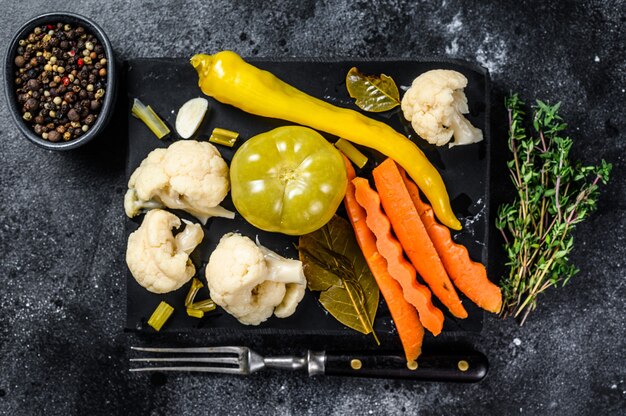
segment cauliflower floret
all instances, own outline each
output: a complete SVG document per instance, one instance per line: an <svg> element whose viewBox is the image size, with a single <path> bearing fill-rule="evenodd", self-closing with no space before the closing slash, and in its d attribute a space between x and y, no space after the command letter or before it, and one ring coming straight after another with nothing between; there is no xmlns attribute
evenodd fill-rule
<svg viewBox="0 0 626 416"><path fill-rule="evenodd" d="M463 91L467 84L467 78L458 72L450 70L432 70L418 76L402 98L401 106L404 116L412 125L417 134L432 144L439 146L446 145L454 135L455 142L449 142L449 146L468 144L478 142L483 139L482 131L474 127L463 115L469 112L466 96Z"/></svg>
<svg viewBox="0 0 626 416"><path fill-rule="evenodd" d="M306 284L301 261L286 259L246 237L235 233L228 233L222 237L218 245L211 255L206 270L206 277L211 297L215 303L223 308L242 323L249 325L257 325L266 320L273 314L280 318L288 317L294 313L297 305L304 295Z"/></svg>
<svg viewBox="0 0 626 416"><path fill-rule="evenodd" d="M234 219L234 213L225 209L219 205L229 191L229 173L227 165L216 148L211 143L189 140L175 142L166 149L154 149L133 173L130 178L124 204L126 213L130 217L135 217L142 210L163 206L186 211L195 216L204 224L209 217L216 216Z"/></svg>
<svg viewBox="0 0 626 416"><path fill-rule="evenodd" d="M180 227L181 221L177 216L164 210L154 209L147 213L140 227L129 236L126 255L127 265L137 282L151 292L156 293L166 293L178 289L188 281L195 273L195 268L188 256L202 240L204 234L200 225L185 221L186 225L183 231L174 236L171 229Z"/></svg>

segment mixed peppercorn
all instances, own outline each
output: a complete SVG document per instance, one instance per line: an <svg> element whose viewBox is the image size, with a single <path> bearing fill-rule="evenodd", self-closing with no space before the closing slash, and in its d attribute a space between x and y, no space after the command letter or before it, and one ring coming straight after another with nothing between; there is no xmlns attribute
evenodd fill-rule
<svg viewBox="0 0 626 416"><path fill-rule="evenodd" d="M87 32L84 27L61 23L38 26L25 38L20 40L14 62L16 67L15 78L16 96L21 109L23 119L31 125L35 134L51 142L66 141L74 139L86 133L96 121L106 92L107 80L107 58L102 43L92 34Z"/></svg>

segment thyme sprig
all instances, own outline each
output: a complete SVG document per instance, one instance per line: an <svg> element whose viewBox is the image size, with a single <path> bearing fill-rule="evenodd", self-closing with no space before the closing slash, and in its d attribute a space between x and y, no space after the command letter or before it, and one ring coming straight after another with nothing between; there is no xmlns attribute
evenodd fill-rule
<svg viewBox="0 0 626 416"><path fill-rule="evenodd" d="M514 201L499 207L495 226L502 232L508 262L509 274L502 280L503 304L501 315L518 317L522 326L530 312L536 308L539 294L552 286L565 285L579 270L569 262L569 256L574 244L573 229L595 209L599 194L599 183L606 184L613 166L602 159L599 166L584 166L579 163L572 163L568 158L573 141L563 133L567 126L558 113L560 103L552 105L537 100L532 113L532 135L524 126L524 104L515 93L507 98L505 104L508 111L509 124L508 145L513 157L507 164L517 193Z"/></svg>

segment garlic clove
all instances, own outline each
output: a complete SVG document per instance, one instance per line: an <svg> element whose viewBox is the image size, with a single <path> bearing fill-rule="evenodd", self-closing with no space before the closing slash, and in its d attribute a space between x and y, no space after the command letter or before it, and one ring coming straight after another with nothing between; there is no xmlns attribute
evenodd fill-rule
<svg viewBox="0 0 626 416"><path fill-rule="evenodd" d="M176 130L182 139L189 139L195 132L200 125L208 109L208 101L204 98L199 97L190 100L181 106L178 112L176 120Z"/></svg>

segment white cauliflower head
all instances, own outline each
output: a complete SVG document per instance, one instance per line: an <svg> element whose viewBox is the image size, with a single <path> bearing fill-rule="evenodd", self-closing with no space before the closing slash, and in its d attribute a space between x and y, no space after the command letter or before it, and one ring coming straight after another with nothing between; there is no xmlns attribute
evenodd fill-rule
<svg viewBox="0 0 626 416"><path fill-rule="evenodd" d="M184 230L174 237L172 229L180 227L181 221L176 215L160 209L155 209L147 213L140 227L129 236L126 255L127 264L133 276L139 284L151 292L156 293L166 293L178 289L188 281L195 273L195 268L188 256L202 240L204 234L200 225L187 222Z"/></svg>
<svg viewBox="0 0 626 416"><path fill-rule="evenodd" d="M219 216L233 219L234 213L219 206L229 191L229 173L227 165L216 148L211 143L189 140L175 142L166 149L156 149L152 151L130 177L125 198L125 212L130 217L134 217L143 209L149 209L161 206L187 211L205 224L208 217Z"/></svg>
<svg viewBox="0 0 626 416"><path fill-rule="evenodd" d="M469 112L467 100L463 90L467 85L467 78L458 72L450 70L431 70L420 75L413 82L402 98L401 106L404 116L412 125L417 134L432 144L442 146L449 142L449 147L478 142L483 139L482 131L474 127L463 115ZM455 142L449 141L454 136Z"/></svg>
<svg viewBox="0 0 626 416"><path fill-rule="evenodd" d="M257 325L266 320L273 314L280 318L291 316L304 295L306 284L301 261L286 259L266 248L256 244L250 238L234 233L223 235L218 245L211 255L206 270L206 276L211 299L242 323L249 325Z"/></svg>

